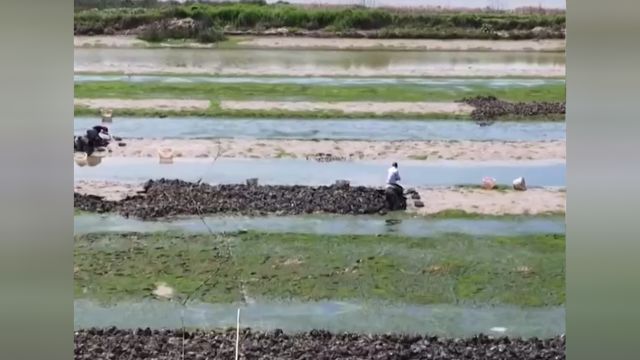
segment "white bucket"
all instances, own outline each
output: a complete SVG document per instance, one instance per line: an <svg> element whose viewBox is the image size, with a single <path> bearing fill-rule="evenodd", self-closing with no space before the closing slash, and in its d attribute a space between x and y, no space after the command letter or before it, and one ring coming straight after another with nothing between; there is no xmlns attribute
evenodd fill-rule
<svg viewBox="0 0 640 360"><path fill-rule="evenodd" d="M74 160L77 165L81 167L83 167L87 165L87 157L86 153L82 152L78 152L74 153Z"/></svg>
<svg viewBox="0 0 640 360"><path fill-rule="evenodd" d="M159 150L158 149L159 163L162 164L172 164L173 162L174 154L172 149L170 148L163 148Z"/></svg>
<svg viewBox="0 0 640 360"><path fill-rule="evenodd" d="M491 177L484 177L482 180L482 188L486 190L490 190L496 187L496 179Z"/></svg>
<svg viewBox="0 0 640 360"><path fill-rule="evenodd" d="M516 190L520 191L524 191L527 189L524 177L520 177L514 180L513 181L513 189Z"/></svg>

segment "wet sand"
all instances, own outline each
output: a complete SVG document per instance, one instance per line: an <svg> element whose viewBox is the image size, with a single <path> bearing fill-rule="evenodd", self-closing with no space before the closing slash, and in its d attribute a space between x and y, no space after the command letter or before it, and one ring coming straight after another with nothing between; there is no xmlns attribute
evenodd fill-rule
<svg viewBox="0 0 640 360"><path fill-rule="evenodd" d="M424 39L360 39L338 38L285 37L281 36L250 37L246 36L237 37L230 36L231 40L237 42L233 45L242 48L290 49L321 49L354 50L379 49L398 50L439 51L539 51L560 52L565 51L567 41L562 39L546 40L466 40L462 39L446 40ZM217 45L201 44L189 41L157 44L150 44L133 36L74 36L74 47L120 47L129 48L154 46L200 48L215 47Z"/></svg>
<svg viewBox="0 0 640 360"><path fill-rule="evenodd" d="M107 200L117 201L129 196L136 195L137 191L143 191L142 184L123 183L108 181L89 181L79 180L74 182L74 192L90 195L102 196Z"/></svg>
<svg viewBox="0 0 640 360"><path fill-rule="evenodd" d="M440 114L469 115L474 108L464 103L444 102L318 102L296 101L240 101L222 100L219 107L224 110L243 110L260 111L269 110L299 112L328 111L339 111L345 113L380 114L400 113L409 114ZM140 109L180 111L189 110L207 110L210 106L210 100L162 99L138 99L134 100L124 99L74 99L74 105L88 107L94 109L108 108L115 109Z"/></svg>
<svg viewBox="0 0 640 360"><path fill-rule="evenodd" d="M169 110L205 110L209 108L210 104L210 100L190 100L168 99L142 99L138 100L122 99L74 99L74 105L79 106L84 106L93 109L100 109L104 108L117 109L146 109Z"/></svg>
<svg viewBox="0 0 640 360"><path fill-rule="evenodd" d="M445 188L443 189L417 189L425 206L421 208L415 208L413 200L408 200L408 210L422 215L433 214L447 210L459 210L471 213L490 215L532 215L566 211L566 192L552 189L530 189L526 191L505 191L474 189L457 189Z"/></svg>
<svg viewBox="0 0 640 360"><path fill-rule="evenodd" d="M374 141L294 140L274 140L228 139L211 140L197 139L192 140L174 139L125 139L126 146L120 147L115 142L110 145L112 156L123 157L157 157L160 149L171 148L175 157L196 158L213 158L217 157L232 158L305 158L319 153L330 154L336 160L460 160L493 161L532 160L551 160L566 159L566 141L539 141L517 142L489 141Z"/></svg>
<svg viewBox="0 0 640 360"><path fill-rule="evenodd" d="M377 77L381 76L442 78L457 77L513 77L536 78L561 78L565 76L565 65L558 65L532 66L525 64L512 64L508 66L491 64L487 65L442 65L418 68L408 67L392 69L375 69L364 67L349 68L341 69L337 68L277 67L258 67L252 68L236 67L232 65L204 67L158 65L146 64L142 65L134 64L127 64L94 63L74 66L74 72L86 74L99 73L133 74L144 75L148 74L161 75L193 75L216 76L282 76L305 77Z"/></svg>
<svg viewBox="0 0 640 360"><path fill-rule="evenodd" d="M377 114L394 113L418 113L422 114L437 113L445 113L459 115L469 115L474 108L468 104L449 102L367 102L363 101L343 102L317 102L295 101L233 101L225 100L220 103L221 109L234 110L269 110L292 111L341 111L345 113L373 113Z"/></svg>
<svg viewBox="0 0 640 360"><path fill-rule="evenodd" d="M269 37L255 37L239 41L237 45L252 47L276 49L346 49L353 50L378 49L401 50L442 51L550 51L558 52L566 49L566 41L561 39L557 40L473 40L457 39L447 40L425 39L360 39L338 38L313 38L291 37L271 36Z"/></svg>
<svg viewBox="0 0 640 360"><path fill-rule="evenodd" d="M556 212L564 212L566 208L566 192L553 189L530 189L524 192L514 191L501 191L495 190L491 191L476 189L462 189L448 188L426 189L417 188L421 201L426 205L422 208L415 208L413 200L408 200L408 211L414 213L422 215L432 214L448 210L459 210L471 213L490 215L532 215ZM111 200L118 200L142 190L142 184L130 184L100 181L75 181L74 190L79 193L103 196Z"/></svg>

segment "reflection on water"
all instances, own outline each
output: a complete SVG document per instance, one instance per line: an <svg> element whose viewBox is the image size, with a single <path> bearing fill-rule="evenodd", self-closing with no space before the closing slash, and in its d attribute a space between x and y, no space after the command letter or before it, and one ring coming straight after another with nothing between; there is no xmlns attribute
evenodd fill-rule
<svg viewBox="0 0 640 360"><path fill-rule="evenodd" d="M380 186L385 184L387 163L378 161L338 162L323 163L294 159L219 159L215 162L211 159L192 159L176 158L171 165L159 164L158 159L140 158L125 158L105 157L99 166L89 168L74 166L74 180L104 180L128 182L142 182L149 179L170 178L178 178L188 181L201 181L211 183L243 183L249 178L258 178L261 184L304 185L329 185L340 179L349 180L352 185ZM524 176L529 186L565 186L565 176L566 166L564 162L538 162L533 160L522 163L507 163L447 161L435 162L406 161L401 164L402 181L408 187L441 186L448 186L460 184L478 184L484 176L490 176L496 179L498 184L511 184L513 179Z"/></svg>
<svg viewBox="0 0 640 360"><path fill-rule="evenodd" d="M133 72L195 72L225 74L276 74L292 76L313 73L328 75L333 72L353 76L383 76L433 73L435 69L450 70L471 68L489 71L516 68L556 70L565 66L565 57L563 53L525 52L493 52L383 51L362 51L286 50L219 49L213 50L191 49L152 49L76 48L74 55L74 70L80 72L123 72L129 70Z"/></svg>
<svg viewBox="0 0 640 360"><path fill-rule="evenodd" d="M171 138L182 139L205 138L244 138L267 139L312 139L385 141L406 140L472 140L481 141L490 140L513 141L563 140L567 137L565 122L496 122L492 126L482 127L470 121L368 120L347 121L339 119L330 120L288 119L236 119L214 118L116 118L109 126L111 133L118 136L132 138ZM76 135L84 134L87 129L99 123L100 118L76 117L74 123L74 131Z"/></svg>
<svg viewBox="0 0 640 360"><path fill-rule="evenodd" d="M200 218L184 217L167 221L145 221L113 215L84 214L74 216L74 234L98 232L152 232L173 231L194 233L223 232L236 232L241 230L267 232L282 232L340 235L362 235L395 234L404 236L423 237L446 233L460 233L478 235L492 235L501 236L548 233L559 234L565 233L565 223L563 217L537 217L533 216L508 220L504 219L436 219L414 218L402 219L391 216L337 216L329 215L307 216L274 216L256 217L234 216L209 216L204 218L205 224Z"/></svg>
<svg viewBox="0 0 640 360"><path fill-rule="evenodd" d="M451 337L473 336L480 333L491 334L491 328L504 327L506 332L493 335L529 337L550 337L565 333L565 307L533 308L521 308L509 306L473 307L442 305L419 306L328 301L318 302L259 302L248 305L191 303L184 306L173 302L151 301L131 303L121 303L111 306L103 306L88 300L74 300L74 329L115 326L121 328L179 328L183 327L206 329L236 327L236 308L241 307L241 326L261 330L272 330L278 328L288 332L307 331L315 329L324 329L335 332L345 331L375 333L397 332L426 334Z"/></svg>

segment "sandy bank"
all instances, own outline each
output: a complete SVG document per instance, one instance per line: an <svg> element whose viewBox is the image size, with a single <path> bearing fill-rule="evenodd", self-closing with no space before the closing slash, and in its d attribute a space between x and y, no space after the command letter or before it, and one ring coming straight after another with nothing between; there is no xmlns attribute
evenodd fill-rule
<svg viewBox="0 0 640 360"><path fill-rule="evenodd" d="M210 102L207 100L189 100L167 99L142 99L138 100L122 99L74 99L74 105L78 106L82 106L94 109L108 108L115 109L146 109L169 110L204 110L210 107Z"/></svg>
<svg viewBox="0 0 640 360"><path fill-rule="evenodd" d="M566 41L561 39L555 40L471 40L457 39L447 40L425 39L360 39L338 38L313 38L291 37L255 37L239 41L237 46L286 49L336 49L355 50L378 49L401 50L442 51L565 51Z"/></svg>
<svg viewBox="0 0 640 360"><path fill-rule="evenodd" d="M116 201L126 197L135 195L137 192L142 190L142 184L136 184L107 181L87 181L79 180L74 182L74 191L83 194L100 196L105 197L106 200L111 200Z"/></svg>
<svg viewBox="0 0 640 360"><path fill-rule="evenodd" d="M446 40L424 39L367 39L288 37L278 36L252 37L231 37L232 46L242 48L293 49L324 49L347 50L370 50L375 49L396 50L433 51L517 51L538 52L536 51L559 52L565 51L567 41L563 39L543 40L468 40L460 39ZM126 48L137 47L171 47L204 48L216 47L216 45L202 44L191 41L152 44L138 39L134 36L74 36L74 47L122 47Z"/></svg>
<svg viewBox="0 0 640 360"><path fill-rule="evenodd" d="M531 215L555 212L564 212L566 208L566 192L557 190L545 189L530 189L524 192L514 191L490 191L479 189L458 189L444 188L442 189L417 189L425 206L421 208L414 208L412 200L408 201L409 211L421 214L433 214L447 210L459 210L471 213L490 215Z"/></svg>
<svg viewBox="0 0 640 360"><path fill-rule="evenodd" d="M194 140L172 139L125 139L126 146L122 147L112 143L111 147L113 156L124 157L157 157L158 150L162 148L172 148L176 157L195 158L212 158L218 156L228 158L307 158L319 153L331 154L334 160L383 160L387 159L404 160L465 160L488 161L533 160L554 160L566 158L566 141L556 141L506 142L496 141L387 141L275 140L230 139L210 140L198 139Z"/></svg>
<svg viewBox="0 0 640 360"><path fill-rule="evenodd" d="M292 111L341 111L345 113L373 113L377 114L392 113L444 113L460 115L469 115L474 108L469 105L461 103L437 102L325 102L285 101L231 101L225 100L220 103L221 108L227 110L269 110Z"/></svg>
<svg viewBox="0 0 640 360"><path fill-rule="evenodd" d="M566 211L566 192L550 189L531 189L524 192L508 191L488 191L477 189L461 189L451 188L423 189L417 188L425 207L421 208L414 208L412 199L408 201L409 207L408 211L423 215L436 213L448 210L460 210L472 213L491 215L531 215ZM118 200L142 190L142 184L127 184L114 182L94 181L75 181L74 190L79 193L103 196L110 200Z"/></svg>
<svg viewBox="0 0 640 360"><path fill-rule="evenodd" d="M222 110L276 111L303 112L326 111L338 111L348 114L375 114L379 115L395 113L412 114L436 114L469 115L474 108L464 103L444 102L318 102L296 101L238 101L224 100L219 103ZM207 100L163 99L74 99L74 105L87 107L93 109L109 108L114 109L141 109L173 111L200 110L207 110L211 103Z"/></svg>
<svg viewBox="0 0 640 360"><path fill-rule="evenodd" d="M94 63L74 66L74 72L87 74L96 73L138 74L179 75L228 76L282 76L305 77L378 77L382 76L443 78L452 77L511 77L534 78L560 78L565 76L565 65L547 65L533 66L526 64L511 64L507 66L500 64L457 65L442 64L429 67L400 67L389 69L375 69L364 67L336 68L338 67L324 68L302 66L280 67L260 67L248 68L226 64L222 66L177 66L145 64L141 65L114 63Z"/></svg>

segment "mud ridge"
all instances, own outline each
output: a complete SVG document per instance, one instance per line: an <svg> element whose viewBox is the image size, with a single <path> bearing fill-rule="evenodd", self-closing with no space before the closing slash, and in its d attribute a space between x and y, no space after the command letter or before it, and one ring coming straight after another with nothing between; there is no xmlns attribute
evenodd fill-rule
<svg viewBox="0 0 640 360"><path fill-rule="evenodd" d="M507 116L530 117L539 117L544 116L566 114L566 102L523 102L513 103L497 99L495 96L479 96L475 97L462 99L460 102L473 106L475 109L470 113L472 120L481 121L494 120L501 117Z"/></svg>
<svg viewBox="0 0 640 360"><path fill-rule="evenodd" d="M234 184L214 185L176 180L159 179L161 180L149 180L138 194L117 201L107 200L99 196L74 193L74 208L91 212L116 212L126 217L135 217L145 219L150 219L182 215L227 214L258 215L272 214L281 215L292 215L318 213L351 214L365 214L384 213L387 208L385 190L361 186L355 187L339 183L329 186L279 186L247 184Z"/></svg>
<svg viewBox="0 0 640 360"><path fill-rule="evenodd" d="M332 333L321 330L313 330L306 333L286 334L279 330L264 332L242 329L240 336L240 359L247 359L442 359L486 359L490 360L515 359L565 359L565 336L545 339L494 338L484 335L461 339L447 339L429 336L396 334L372 335L349 333ZM235 329L209 332L202 331L162 330L141 329L131 330L108 328L76 331L74 335L74 359L79 360L89 359L93 360L129 358L134 359L233 359L235 354Z"/></svg>

